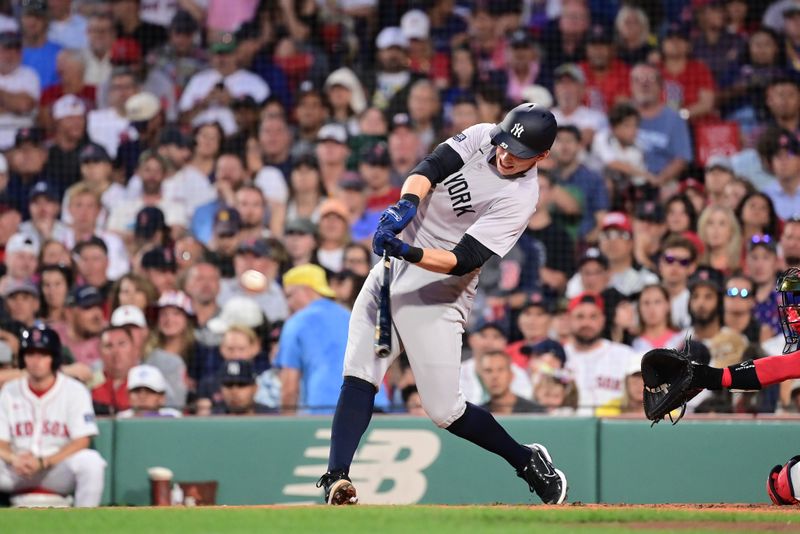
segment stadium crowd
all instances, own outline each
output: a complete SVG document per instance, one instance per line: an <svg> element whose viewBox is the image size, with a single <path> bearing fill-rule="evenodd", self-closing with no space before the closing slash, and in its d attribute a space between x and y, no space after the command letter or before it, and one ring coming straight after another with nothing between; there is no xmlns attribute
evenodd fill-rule
<svg viewBox="0 0 800 534"><path fill-rule="evenodd" d="M653 2L580 1L378 0L2 0L0 9L0 385L25 375L18 357L21 333L42 321L58 333L64 348L62 372L87 385L97 415L178 417L187 415L331 413L337 401L350 307L374 261L370 238L382 211L399 199L403 178L436 144L478 122L497 122L510 107L527 100L551 108L560 126L550 157L540 164L538 209L512 252L485 265L465 338L461 384L466 399L498 413L642 414L639 357L653 347L681 347L690 337L693 356L718 367L782 351L783 340L774 287L778 270L800 265L800 1L688 0ZM798 412L800 384L752 394L700 394L689 406L695 412ZM408 363L402 356L391 368L375 405L383 412L419 414L422 410ZM241 276L250 269L265 275L262 289Z"/></svg>

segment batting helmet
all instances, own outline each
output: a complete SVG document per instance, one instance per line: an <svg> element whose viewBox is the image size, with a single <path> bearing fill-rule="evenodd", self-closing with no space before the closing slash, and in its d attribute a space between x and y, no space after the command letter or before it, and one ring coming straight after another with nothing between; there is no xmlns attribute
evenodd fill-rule
<svg viewBox="0 0 800 534"><path fill-rule="evenodd" d="M533 103L523 103L511 110L500 123L491 130L490 137L492 144L502 147L518 158L525 159L532 158L551 148L557 133L557 124L554 116L550 111Z"/></svg>
<svg viewBox="0 0 800 534"><path fill-rule="evenodd" d="M56 331L49 328L42 323L37 323L32 328L22 330L19 354L20 368L25 368L25 363L24 356L29 352L36 350L49 354L52 358L52 370L55 371L60 367L62 359L62 348L60 338Z"/></svg>
<svg viewBox="0 0 800 534"><path fill-rule="evenodd" d="M778 309L785 341L784 353L792 352L800 348L800 269L792 267L778 275L776 286L776 291L779 296L779 302Z"/></svg>

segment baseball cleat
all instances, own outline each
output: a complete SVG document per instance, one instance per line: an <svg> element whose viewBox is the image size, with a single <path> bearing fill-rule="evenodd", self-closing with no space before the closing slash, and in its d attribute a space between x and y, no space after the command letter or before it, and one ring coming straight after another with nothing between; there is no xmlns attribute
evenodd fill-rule
<svg viewBox="0 0 800 534"><path fill-rule="evenodd" d="M533 443L525 446L532 450L532 458L523 469L517 471L517 475L528 483L530 491L536 493L545 504L560 504L566 501L568 489L567 479L562 471L554 467L550 456L546 448L542 445Z"/></svg>
<svg viewBox="0 0 800 534"><path fill-rule="evenodd" d="M356 490L349 477L343 472L328 472L323 475L316 484L318 488L323 487L325 491L325 496L324 500L325 504L334 505L350 505L357 504L358 500Z"/></svg>

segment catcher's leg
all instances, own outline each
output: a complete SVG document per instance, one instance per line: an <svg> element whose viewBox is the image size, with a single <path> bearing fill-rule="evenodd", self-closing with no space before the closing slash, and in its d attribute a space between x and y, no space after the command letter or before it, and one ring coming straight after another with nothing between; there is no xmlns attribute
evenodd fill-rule
<svg viewBox="0 0 800 534"><path fill-rule="evenodd" d="M799 504L798 496L800 493L800 462L800 456L796 456L791 459L783 466L777 465L770 471L767 482L767 493L774 504L781 505Z"/></svg>

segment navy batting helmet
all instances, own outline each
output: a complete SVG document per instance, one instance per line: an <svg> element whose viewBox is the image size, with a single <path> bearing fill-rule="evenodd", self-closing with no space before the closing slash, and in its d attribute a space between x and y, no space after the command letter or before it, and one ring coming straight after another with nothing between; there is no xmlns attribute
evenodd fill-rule
<svg viewBox="0 0 800 534"><path fill-rule="evenodd" d="M505 117L502 122L494 127L490 133L491 143L507 150L513 155L522 159L532 158L551 148L557 133L557 124L554 116L550 111L533 103L523 103L511 110Z"/></svg>
<svg viewBox="0 0 800 534"><path fill-rule="evenodd" d="M21 340L19 353L20 367L24 369L25 365L24 355L34 350L44 352L52 356L52 370L55 371L60 367L62 359L62 348L60 338L56 331L49 328L42 323L37 323L33 327L23 330L21 334Z"/></svg>

